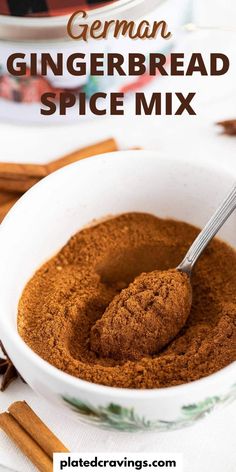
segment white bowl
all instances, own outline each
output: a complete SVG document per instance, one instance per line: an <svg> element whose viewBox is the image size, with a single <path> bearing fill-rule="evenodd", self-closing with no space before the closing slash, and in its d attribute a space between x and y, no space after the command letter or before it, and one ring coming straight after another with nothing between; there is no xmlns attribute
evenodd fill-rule
<svg viewBox="0 0 236 472"><path fill-rule="evenodd" d="M0 336L11 359L22 376L31 387L50 401L79 418L96 425L126 431L171 430L192 424L214 409L231 401L236 397L236 362L210 376L191 383L175 387L142 391L115 388L96 385L73 377L60 371L41 359L26 345L17 332L17 307L23 288L36 269L62 247L73 234L94 219L100 219L107 215L133 211L149 212L162 217L170 217L186 221L199 226L203 226L224 195L235 181L236 175L219 169L186 163L181 160L161 158L154 152L128 151L96 157L68 166L44 179L23 196L6 217L0 228ZM232 245L236 246L236 213L224 227L220 235Z"/></svg>

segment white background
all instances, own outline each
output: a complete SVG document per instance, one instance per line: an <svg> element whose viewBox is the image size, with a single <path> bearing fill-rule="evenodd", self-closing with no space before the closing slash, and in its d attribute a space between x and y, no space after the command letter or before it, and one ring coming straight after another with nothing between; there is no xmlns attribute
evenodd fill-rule
<svg viewBox="0 0 236 472"><path fill-rule="evenodd" d="M212 51L221 50L229 54L232 59L231 72L220 80L209 78L196 78L189 83L175 78L175 82L160 80L158 84L158 90L177 90L178 88L198 90L197 107L198 117L130 118L132 110L124 120L110 118L82 123L78 122L72 125L41 127L32 126L28 127L0 123L1 160L36 162L47 161L79 147L110 136L117 137L121 147L140 145L148 149L156 149L159 153L170 154L176 157L182 156L190 160L206 161L212 160L216 165L236 169L236 139L220 135L218 128L213 124L218 120L236 117L236 83L235 34L225 33L220 34L212 32L198 33L186 36L178 47L179 51ZM133 434L125 434L101 431L73 422L60 414L59 420L57 411L43 400L36 397L27 386L17 381L4 394L0 394L0 410L6 409L11 402L17 399L25 399L65 443L70 449L85 452L155 452L182 452L184 456L185 472L236 472L236 403L225 410L221 411L190 429L171 433ZM236 26L236 8L234 0L198 0L196 7L196 23L203 25L225 25ZM3 465L20 472L30 472L34 470L32 466L2 433L0 435L0 472L4 471ZM150 92L157 87L156 83L151 85Z"/></svg>

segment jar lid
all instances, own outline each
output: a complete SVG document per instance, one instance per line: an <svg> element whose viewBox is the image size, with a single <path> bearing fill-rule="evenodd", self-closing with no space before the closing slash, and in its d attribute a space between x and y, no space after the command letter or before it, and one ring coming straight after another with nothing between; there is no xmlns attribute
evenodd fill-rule
<svg viewBox="0 0 236 472"><path fill-rule="evenodd" d="M41 41L69 39L67 32L67 23L70 16L73 12L79 9L89 11L88 18L79 22L82 23L90 23L96 19L104 20L109 19L119 19L134 20L144 16L166 0L67 0L20 0L0 0L0 40L13 41Z"/></svg>

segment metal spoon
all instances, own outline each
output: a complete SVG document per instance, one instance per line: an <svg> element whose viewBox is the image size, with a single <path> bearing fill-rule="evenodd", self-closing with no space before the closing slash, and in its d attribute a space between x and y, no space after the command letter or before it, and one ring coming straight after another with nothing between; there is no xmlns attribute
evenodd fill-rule
<svg viewBox="0 0 236 472"><path fill-rule="evenodd" d="M198 259L201 255L204 250L209 243L218 232L226 221L236 208L236 183L233 188L221 204L204 228L200 233L191 246L189 250L183 260L176 269L187 274L191 276L192 271Z"/></svg>

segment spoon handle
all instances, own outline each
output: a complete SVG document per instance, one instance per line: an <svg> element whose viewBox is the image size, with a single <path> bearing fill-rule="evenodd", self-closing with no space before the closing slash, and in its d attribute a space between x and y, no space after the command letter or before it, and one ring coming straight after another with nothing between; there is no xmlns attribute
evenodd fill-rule
<svg viewBox="0 0 236 472"><path fill-rule="evenodd" d="M236 207L236 183L233 188L201 232L193 243L182 262L177 269L190 275L195 264L205 248L212 239L217 233L235 209Z"/></svg>

